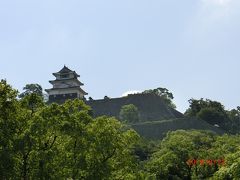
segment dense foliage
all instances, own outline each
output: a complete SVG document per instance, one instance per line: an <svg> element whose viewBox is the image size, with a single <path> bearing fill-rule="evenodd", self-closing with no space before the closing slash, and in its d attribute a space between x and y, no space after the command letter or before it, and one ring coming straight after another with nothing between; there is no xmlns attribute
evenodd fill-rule
<svg viewBox="0 0 240 180"><path fill-rule="evenodd" d="M234 134L239 133L240 131L240 107L238 107L229 111L230 110L225 110L225 108L220 102L214 101L208 99L204 100L203 98L199 100L193 99L189 100L190 105L186 112L185 113L186 116L192 117L196 117L201 119L204 120L210 124L218 126L229 133Z"/></svg>
<svg viewBox="0 0 240 180"><path fill-rule="evenodd" d="M139 122L139 113L138 109L135 105L131 104L127 105L122 106L122 107L119 114L119 116L120 120L124 121L128 123L135 123Z"/></svg>
<svg viewBox="0 0 240 180"><path fill-rule="evenodd" d="M135 156L133 156L133 147L140 137L132 130L127 130L116 118L102 117L94 119L90 116L90 108L84 104L81 100L68 101L61 105L53 104L47 105L43 102L43 98L34 92L27 94L20 100L17 99L17 92L10 87L3 79L0 84L0 175L0 179L93 179L136 179L139 174L138 169L138 165Z"/></svg>
<svg viewBox="0 0 240 180"><path fill-rule="evenodd" d="M157 179L215 179L219 180L232 179L240 179L240 136L234 136L228 135L218 136L210 132L198 131L189 131L179 130L177 131L168 133L167 137L163 140L160 144L159 150L154 153L149 161L147 162L146 167L147 171L151 172Z"/></svg>
<svg viewBox="0 0 240 180"><path fill-rule="evenodd" d="M0 83L0 179L6 180L15 179L76 179L97 180L103 179L142 180L146 179L153 180L184 179L235 180L240 179L240 135L218 135L212 132L191 130L192 131L181 130L170 132L169 131L164 139L156 141L140 138L136 132L116 119L111 117L104 116L96 118L91 117L91 108L80 100L66 101L63 105L53 104L47 105L38 93L31 91L18 99L18 92L3 80ZM188 111L191 116L198 116L212 124L221 122L214 115L220 113L229 121L239 123L240 108L235 109L227 112L222 105L207 100L211 107L203 106L204 102L194 102ZM128 106L128 109L136 109Z"/></svg>
<svg viewBox="0 0 240 180"><path fill-rule="evenodd" d="M162 99L165 103L167 105L170 107L175 109L176 107L176 106L173 102L174 97L172 93L166 88L163 88L159 87L159 88L147 90L144 91L143 94L154 94L162 98Z"/></svg>
<svg viewBox="0 0 240 180"><path fill-rule="evenodd" d="M39 95L41 98L43 95L43 90L41 86L42 85L36 84L28 84L23 88L24 92L23 92L18 96L21 98L25 97L27 95L34 94L32 93Z"/></svg>

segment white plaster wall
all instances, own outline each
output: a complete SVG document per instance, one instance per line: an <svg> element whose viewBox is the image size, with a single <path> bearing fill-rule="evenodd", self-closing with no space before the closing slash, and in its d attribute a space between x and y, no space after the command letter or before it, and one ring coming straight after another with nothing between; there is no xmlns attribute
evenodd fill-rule
<svg viewBox="0 0 240 180"><path fill-rule="evenodd" d="M82 94L82 92L80 90L76 89L62 89L60 90L53 90L49 91L49 93L47 94L51 95L62 94L66 94L75 93Z"/></svg>

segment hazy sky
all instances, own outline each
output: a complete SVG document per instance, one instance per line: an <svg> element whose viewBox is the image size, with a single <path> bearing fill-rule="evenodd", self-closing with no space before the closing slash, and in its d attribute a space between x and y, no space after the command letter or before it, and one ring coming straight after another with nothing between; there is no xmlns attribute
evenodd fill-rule
<svg viewBox="0 0 240 180"><path fill-rule="evenodd" d="M52 86L47 82L55 78L51 74L60 70L64 64L81 75L80 80L85 84L84 88L93 99L103 98L106 94L110 97L120 97L125 91L138 90L143 90L160 87L167 87L175 96L174 101L180 111L184 112L188 105L188 98L208 98L222 102L227 109L234 108L240 104L240 85L239 81L240 53L240 0L234 0L63 0L15 0L0 0L0 78L6 79L15 88L20 90L28 83L38 83L47 89Z"/></svg>

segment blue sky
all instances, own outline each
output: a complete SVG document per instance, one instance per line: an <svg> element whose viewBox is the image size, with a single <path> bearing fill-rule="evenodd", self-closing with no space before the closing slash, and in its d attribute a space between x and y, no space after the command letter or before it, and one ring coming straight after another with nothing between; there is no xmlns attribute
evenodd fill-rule
<svg viewBox="0 0 240 180"><path fill-rule="evenodd" d="M175 96L174 101L181 112L185 111L188 106L188 98L208 98L222 102L228 110L240 105L239 97L240 87L239 79L240 55L240 0L234 0L121 0L117 1L109 0L43 0L39 1L25 0L0 0L0 79L4 78L15 88L20 90L28 83L38 83L45 88L51 87L48 81L54 78L51 73L60 70L64 64L81 74L80 80L85 84L84 89L95 99L103 98L106 94L110 97L120 97L125 91L142 90L160 87L167 87Z"/></svg>

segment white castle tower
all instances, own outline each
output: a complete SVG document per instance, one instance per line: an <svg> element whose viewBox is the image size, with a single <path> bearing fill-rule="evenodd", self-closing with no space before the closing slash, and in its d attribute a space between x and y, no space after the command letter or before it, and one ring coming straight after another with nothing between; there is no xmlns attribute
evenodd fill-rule
<svg viewBox="0 0 240 180"><path fill-rule="evenodd" d="M76 72L71 70L67 67L64 64L64 67L58 72L52 74L57 78L55 80L49 81L53 86L53 88L44 90L48 93L49 97L49 101L50 103L53 102L61 103L68 99L73 99L77 98L82 99L85 97L83 96L88 94L79 86L83 86L84 84L79 81L78 78L79 77L81 76L76 73Z"/></svg>

